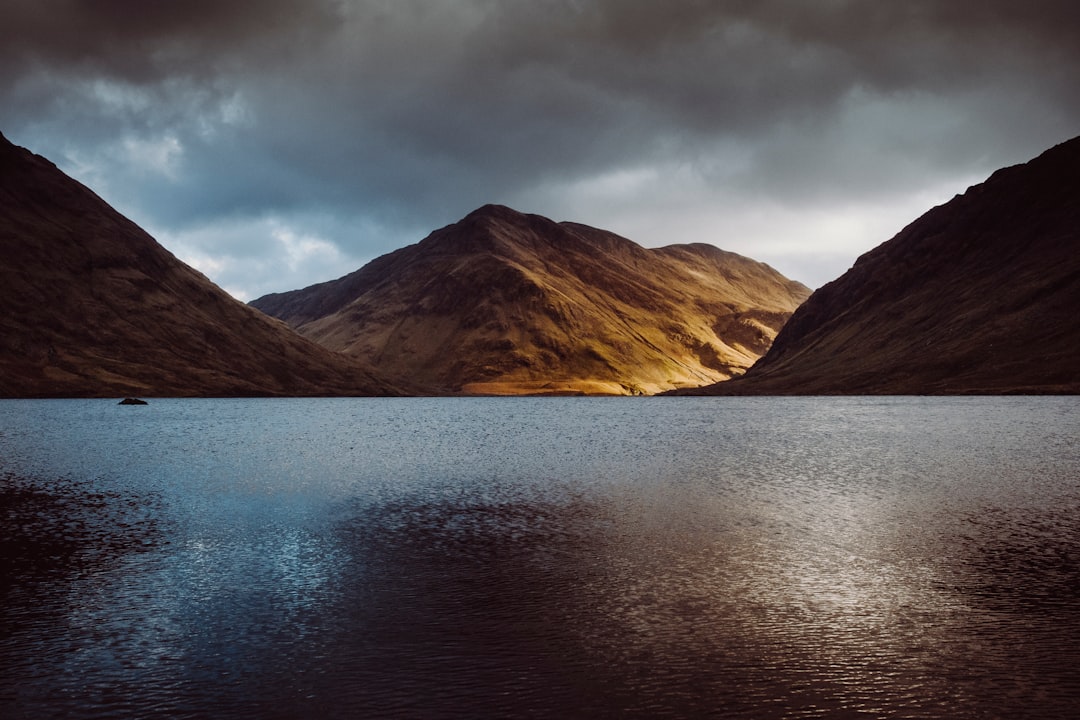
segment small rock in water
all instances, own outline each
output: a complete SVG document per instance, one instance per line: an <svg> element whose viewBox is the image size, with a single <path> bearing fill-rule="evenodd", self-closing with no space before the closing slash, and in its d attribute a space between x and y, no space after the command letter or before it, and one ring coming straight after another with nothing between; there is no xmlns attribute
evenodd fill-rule
<svg viewBox="0 0 1080 720"><path fill-rule="evenodd" d="M118 404L123 405L147 405L148 403L142 399L127 397L120 401Z"/></svg>

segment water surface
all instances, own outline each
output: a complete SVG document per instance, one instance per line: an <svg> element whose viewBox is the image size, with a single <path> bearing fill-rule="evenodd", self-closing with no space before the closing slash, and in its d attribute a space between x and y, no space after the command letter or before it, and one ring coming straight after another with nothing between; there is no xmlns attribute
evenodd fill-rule
<svg viewBox="0 0 1080 720"><path fill-rule="evenodd" d="M100 401L0 401L0 506L4 527L0 619L0 717L933 717L1073 717L1080 691L1080 398L549 398L527 399L156 400L141 408Z"/></svg>

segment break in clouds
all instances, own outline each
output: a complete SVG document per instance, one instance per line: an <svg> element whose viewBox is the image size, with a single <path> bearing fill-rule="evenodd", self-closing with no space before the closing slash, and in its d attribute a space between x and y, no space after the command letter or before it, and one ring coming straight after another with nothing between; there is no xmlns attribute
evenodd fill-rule
<svg viewBox="0 0 1080 720"><path fill-rule="evenodd" d="M1062 0L972 0L881 2L555 0L276 0L145 2L134 0L9 0L0 7L0 132L54 161L242 299L340 276L378 255L411 242L489 202L611 229L647 246L704 241L768 262L791 277L816 287L844 272L859 254L888 239L906 223L1002 166L1023 161L1080 132L1080 4Z"/></svg>

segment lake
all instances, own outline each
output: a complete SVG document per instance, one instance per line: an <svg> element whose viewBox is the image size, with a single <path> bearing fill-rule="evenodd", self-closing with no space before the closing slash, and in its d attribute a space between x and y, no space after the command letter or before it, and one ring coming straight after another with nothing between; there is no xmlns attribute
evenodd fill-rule
<svg viewBox="0 0 1080 720"><path fill-rule="evenodd" d="M7 718L235 717L262 718L713 717L736 718L1074 718L1080 703L1080 397L1004 398L530 398L151 400L148 406L117 406L115 400L0 401L0 509L3 513L2 604L0 608L0 716Z"/></svg>

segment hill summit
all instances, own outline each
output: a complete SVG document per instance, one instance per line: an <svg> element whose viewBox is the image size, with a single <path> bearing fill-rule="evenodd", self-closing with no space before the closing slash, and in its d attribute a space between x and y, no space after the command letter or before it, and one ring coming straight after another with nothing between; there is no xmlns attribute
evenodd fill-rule
<svg viewBox="0 0 1080 720"><path fill-rule="evenodd" d="M254 300L251 305L290 324L304 335L330 349L362 359L394 379L457 393L494 394L639 394L710 383L740 375L767 350L779 329L810 291L759 262L705 244L677 245L649 250L615 234L576 223L560 222L489 204L419 242L383 256L341 279Z"/></svg>

